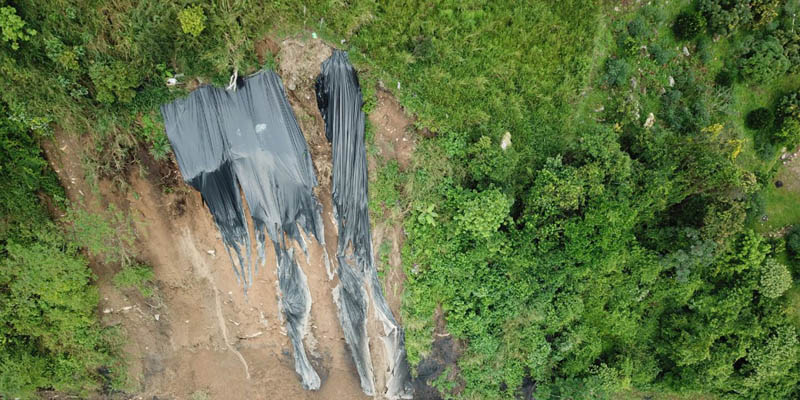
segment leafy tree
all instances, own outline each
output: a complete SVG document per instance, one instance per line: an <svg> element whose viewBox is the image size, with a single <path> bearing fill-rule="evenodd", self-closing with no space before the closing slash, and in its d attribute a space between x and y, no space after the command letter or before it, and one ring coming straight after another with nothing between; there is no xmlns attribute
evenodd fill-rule
<svg viewBox="0 0 800 400"><path fill-rule="evenodd" d="M791 65L789 60L784 53L782 44L778 39L773 36L769 36L763 39L751 41L749 46L746 46L742 53L739 63L742 75L745 79L752 80L758 83L769 83L786 72Z"/></svg>
<svg viewBox="0 0 800 400"><path fill-rule="evenodd" d="M760 281L760 290L763 295L770 298L778 298L787 290L792 286L792 278L791 274L786 266L772 259L768 259L763 268L763 269Z"/></svg>
<svg viewBox="0 0 800 400"><path fill-rule="evenodd" d="M676 37L683 40L687 40L692 39L702 32L705 25L705 21L700 13L689 11L683 11L677 16L673 26L673 31Z"/></svg>

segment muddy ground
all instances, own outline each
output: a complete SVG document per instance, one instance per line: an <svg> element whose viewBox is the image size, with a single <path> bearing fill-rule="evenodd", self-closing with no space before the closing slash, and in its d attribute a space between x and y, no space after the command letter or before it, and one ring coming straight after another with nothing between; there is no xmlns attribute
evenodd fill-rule
<svg viewBox="0 0 800 400"><path fill-rule="evenodd" d="M94 188L87 183L83 160L88 142L86 135L57 131L53 141L43 145L48 158L59 176L72 203L99 214L112 204L132 217L137 231L136 257L154 268L157 289L153 298L142 297L136 290L117 290L111 280L120 267L90 259L100 293L98 312L103 325L120 327L126 339L125 350L130 379L128 391L112 397L147 399L363 399L358 376L339 325L332 294L338 278L330 280L322 262L322 247L310 241L308 262L301 256L298 260L308 278L313 303L306 344L316 369L323 381L320 391L304 391L294 370L291 346L278 311L276 271L273 254L268 254L266 265L260 268L246 297L237 281L215 225L199 194L181 182L174 162L156 163L142 150L136 167L129 169L124 185L101 178ZM262 58L265 50L278 54L278 73L282 76L289 99L311 150L320 186L316 190L323 207L327 252L333 257L336 249L336 231L330 196L331 155L312 87L322 61L330 55L331 49L319 40L292 38L278 42L267 38L257 47ZM405 168L413 151L414 138L409 128L411 121L391 95L381 91L377 109L369 116L376 129L375 141L383 158L394 158ZM401 227L377 224L372 231L375 249L384 241L391 243L390 266L379 266L387 271L387 297L398 320L403 278L400 266ZM370 306L369 331L377 388L384 388L385 361L378 333L379 325Z"/></svg>

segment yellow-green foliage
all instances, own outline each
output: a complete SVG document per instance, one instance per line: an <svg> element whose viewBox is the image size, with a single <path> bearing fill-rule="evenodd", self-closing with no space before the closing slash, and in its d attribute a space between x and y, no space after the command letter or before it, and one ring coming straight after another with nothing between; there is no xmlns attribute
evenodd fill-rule
<svg viewBox="0 0 800 400"><path fill-rule="evenodd" d="M205 28L206 17L201 6L197 5L190 6L182 10L178 13L178 18L183 32L197 38Z"/></svg>
<svg viewBox="0 0 800 400"><path fill-rule="evenodd" d="M15 50L19 49L19 42L29 40L31 36L36 35L36 30L25 28L25 23L17 14L15 8L8 6L0 7L0 32L2 35L3 42L10 43L12 49Z"/></svg>

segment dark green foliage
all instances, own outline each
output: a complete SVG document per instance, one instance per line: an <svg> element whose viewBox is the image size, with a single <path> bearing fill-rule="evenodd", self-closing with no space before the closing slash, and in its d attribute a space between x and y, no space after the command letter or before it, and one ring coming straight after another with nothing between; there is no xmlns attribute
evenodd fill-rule
<svg viewBox="0 0 800 400"><path fill-rule="evenodd" d="M793 227L785 237L786 243L786 248L788 253L792 259L796 262L800 261L800 229L797 227Z"/></svg>
<svg viewBox="0 0 800 400"><path fill-rule="evenodd" d="M777 112L780 123L780 129L776 131L774 135L777 142L791 146L800 143L800 92L793 92L782 97L779 103Z"/></svg>
<svg viewBox="0 0 800 400"><path fill-rule="evenodd" d="M638 15L629 22L626 27L629 35L634 38L648 38L651 34L652 29L649 25L647 20L643 16Z"/></svg>
<svg viewBox="0 0 800 400"><path fill-rule="evenodd" d="M746 126L751 129L758 130L767 128L771 126L774 120L774 115L771 109L764 107L760 107L749 112L745 119Z"/></svg>
<svg viewBox="0 0 800 400"><path fill-rule="evenodd" d="M605 83L611 86L619 86L627 84L630 73L630 67L624 59L617 59L611 58L606 61Z"/></svg>
<svg viewBox="0 0 800 400"><path fill-rule="evenodd" d="M778 39L773 36L769 36L763 39L746 41L747 44L743 47L739 61L740 72L743 78L759 83L769 83L786 72L791 65L789 60L784 54L782 45Z"/></svg>
<svg viewBox="0 0 800 400"><path fill-rule="evenodd" d="M3 197L0 207L0 333L0 396L7 398L32 398L37 388L52 388L59 391L83 394L99 387L101 379L96 370L102 366L111 367L111 375L119 379L123 372L113 355L112 336L100 327L95 316L98 299L97 291L89 285L93 278L85 260L78 252L75 245L66 240L60 229L51 222L39 199L40 195L51 196L57 207L63 204L63 191L41 155L35 136L20 122L11 120L3 107L0 111L0 166L0 191Z"/></svg>
<svg viewBox="0 0 800 400"><path fill-rule="evenodd" d="M728 69L724 69L717 73L715 79L715 83L722 87L730 87L733 83L734 79L734 75Z"/></svg>
<svg viewBox="0 0 800 400"><path fill-rule="evenodd" d="M665 65L669 63L677 54L674 50L668 47L665 47L657 43L653 43L648 49L649 52L655 62L659 65Z"/></svg>
<svg viewBox="0 0 800 400"><path fill-rule="evenodd" d="M752 23L753 19L753 15L750 2L754 0L699 0L697 3L700 11L706 18L710 32L717 34L728 34L742 26L746 26Z"/></svg>
<svg viewBox="0 0 800 400"><path fill-rule="evenodd" d="M700 13L689 11L683 11L677 16L673 25L673 32L678 39L687 40L692 39L702 32L705 26L705 21Z"/></svg>

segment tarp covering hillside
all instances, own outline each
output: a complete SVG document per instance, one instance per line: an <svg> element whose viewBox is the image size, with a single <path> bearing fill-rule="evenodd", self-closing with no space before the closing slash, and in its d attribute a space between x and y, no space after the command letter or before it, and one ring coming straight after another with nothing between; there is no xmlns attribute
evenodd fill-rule
<svg viewBox="0 0 800 400"><path fill-rule="evenodd" d="M244 193L253 223L259 255L259 263L263 263L266 237L271 239L277 258L281 308L284 314L294 351L295 367L306 389L319 389L320 379L309 363L303 344L311 303L311 298L305 275L296 262L291 246L285 239L295 240L305 251L306 247L300 228L314 236L325 247L320 204L312 192L317 183L307 145L288 102L279 78L274 72L261 72L245 79L237 90L224 90L210 86L201 87L184 99L162 106L166 130L185 181L200 192L212 215L232 260L236 274L246 290L252 284L253 268L250 253L250 241L240 190Z"/></svg>
<svg viewBox="0 0 800 400"><path fill-rule="evenodd" d="M316 84L317 102L325 122L327 139L332 143L333 155L333 184L332 197L338 225L337 269L340 285L335 291L340 321L359 373L363 391L371 395L375 393L372 365L366 329L367 305L366 286L370 292L376 314L383 324L384 332L383 340L388 364L386 396L390 398L410 398L412 394L410 383L410 374L406 356L403 331L393 316L384 296L374 263L367 199L368 181L364 136L364 119L362 95L356 72L350 63L346 52L334 51L333 55L324 62Z"/></svg>

